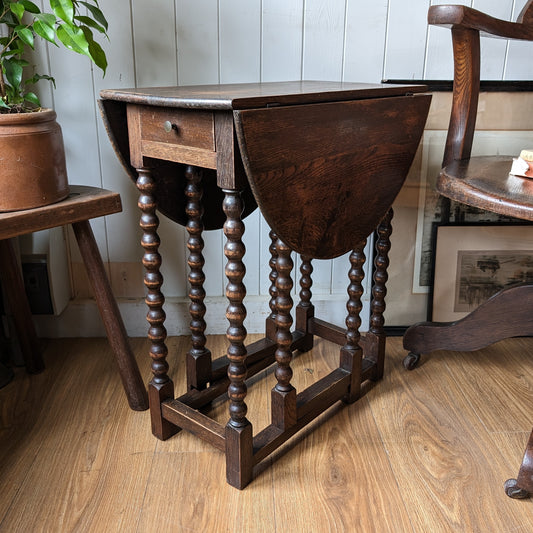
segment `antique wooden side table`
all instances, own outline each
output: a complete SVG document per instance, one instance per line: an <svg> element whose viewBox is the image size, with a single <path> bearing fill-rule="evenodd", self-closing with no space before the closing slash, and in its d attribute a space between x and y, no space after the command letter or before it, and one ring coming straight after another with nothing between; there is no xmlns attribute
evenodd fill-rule
<svg viewBox="0 0 533 533"><path fill-rule="evenodd" d="M383 373L385 340L383 320L392 203L406 176L422 134L430 102L424 86L382 85L309 81L102 91L100 104L114 148L139 188L149 329L153 377L148 387L153 434L165 440L182 428L198 435L225 453L228 483L242 489L252 480L253 467L337 401L353 402L359 397L362 381L379 379ZM160 264L157 210L188 229L191 331L192 345L187 355L188 392L176 399L168 371ZM243 219L258 206L271 228L270 314L263 339L246 347L245 310ZM214 360L206 346L202 230L224 227L228 307L227 354ZM346 330L316 318L311 300L311 259L337 257L350 251ZM341 345L339 368L298 394L291 384L291 352L311 350L314 335ZM255 435L246 414L246 380L275 362L277 383L271 393L271 424ZM376 228L378 232L370 331L363 338L359 333L365 241ZM300 301L295 310L295 329L291 315L292 263L291 250L302 255ZM223 426L205 414L213 400L225 393L229 400L229 422Z"/></svg>

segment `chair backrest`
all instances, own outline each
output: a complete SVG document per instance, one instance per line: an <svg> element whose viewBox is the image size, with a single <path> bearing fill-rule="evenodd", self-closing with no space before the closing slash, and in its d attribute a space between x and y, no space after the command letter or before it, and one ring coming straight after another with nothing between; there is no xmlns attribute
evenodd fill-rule
<svg viewBox="0 0 533 533"><path fill-rule="evenodd" d="M521 11L516 23L500 20L465 6L447 5L432 6L427 14L429 24L451 27L454 59L454 76L452 108L443 161L443 167L454 160L470 158L476 121L480 84L480 34L511 39L533 40L533 0L529 0Z"/></svg>
<svg viewBox="0 0 533 533"><path fill-rule="evenodd" d="M533 0L529 0L522 10L517 19L517 22L520 23L528 25L532 25L533 23Z"/></svg>

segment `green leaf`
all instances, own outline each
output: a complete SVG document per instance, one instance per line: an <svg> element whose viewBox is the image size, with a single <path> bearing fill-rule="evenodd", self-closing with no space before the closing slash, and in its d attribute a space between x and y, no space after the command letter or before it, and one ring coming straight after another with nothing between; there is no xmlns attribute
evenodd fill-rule
<svg viewBox="0 0 533 533"><path fill-rule="evenodd" d="M10 109L10 108L4 100L3 98L0 98L0 108L9 109Z"/></svg>
<svg viewBox="0 0 533 533"><path fill-rule="evenodd" d="M25 81L25 84L28 85L36 84L39 81L44 79L45 80L51 81L54 87L55 88L56 88L55 79L52 77L47 75L33 74L35 75Z"/></svg>
<svg viewBox="0 0 533 533"><path fill-rule="evenodd" d="M37 107L41 107L40 101L36 94L32 92L28 92L24 94L24 100L29 102L37 106Z"/></svg>
<svg viewBox="0 0 533 533"><path fill-rule="evenodd" d="M66 24L63 24L57 27L57 36L64 46L69 49L80 54L89 55L88 44L85 38L84 32L79 28L74 29Z"/></svg>
<svg viewBox="0 0 533 533"><path fill-rule="evenodd" d="M53 14L45 13L40 13L35 15L35 19L48 26L53 29L55 28L56 22L56 18Z"/></svg>
<svg viewBox="0 0 533 533"><path fill-rule="evenodd" d="M92 40L89 43L89 48L90 56L92 60L98 68L99 67L103 72L104 77L105 76L106 70L108 65L106 55L100 45L96 41Z"/></svg>
<svg viewBox="0 0 533 533"><path fill-rule="evenodd" d="M54 44L58 44L55 41L55 31L53 27L51 27L47 24L40 20L35 20L33 27L36 34Z"/></svg>
<svg viewBox="0 0 533 533"><path fill-rule="evenodd" d="M23 5L26 10L27 11L33 14L37 14L41 12L38 6L29 0L19 0L19 2Z"/></svg>
<svg viewBox="0 0 533 533"><path fill-rule="evenodd" d="M10 8L12 12L12 14L13 12L21 23L25 10L25 9L23 5L17 2L14 2L10 4Z"/></svg>
<svg viewBox="0 0 533 533"><path fill-rule="evenodd" d="M17 40L13 43L12 43L11 47L3 52L2 57L19 56L23 54L24 52L24 44L19 40Z"/></svg>
<svg viewBox="0 0 533 533"><path fill-rule="evenodd" d="M107 32L108 27L108 23L103 13L98 7L94 5L84 1L80 1L79 3L87 8L91 13L95 21L96 21L106 29Z"/></svg>
<svg viewBox="0 0 533 533"><path fill-rule="evenodd" d="M78 21L87 26L95 29L101 33L105 34L106 32L105 28L104 28L99 24L89 17L85 16L76 16L73 18L77 21Z"/></svg>
<svg viewBox="0 0 533 533"><path fill-rule="evenodd" d="M74 9L73 5L72 0L50 0L50 6L55 14L58 18L71 25L73 24Z"/></svg>
<svg viewBox="0 0 533 533"><path fill-rule="evenodd" d="M38 107L41 107L40 101L38 97L35 93L31 92L28 92L24 94L24 101L30 102Z"/></svg>
<svg viewBox="0 0 533 533"><path fill-rule="evenodd" d="M33 49L34 47L34 38L33 33L28 27L22 26L20 26L15 29L15 31L18 36L24 43L28 45Z"/></svg>
<svg viewBox="0 0 533 533"><path fill-rule="evenodd" d="M19 21L18 20L11 11L6 9L4 16L1 20L2 23L7 25L9 27L14 27L14 26L18 25Z"/></svg>
<svg viewBox="0 0 533 533"><path fill-rule="evenodd" d="M13 60L8 60L10 61L4 62L4 65L6 78L10 84L14 87L19 88L21 85L22 80L23 70L22 66L17 61Z"/></svg>

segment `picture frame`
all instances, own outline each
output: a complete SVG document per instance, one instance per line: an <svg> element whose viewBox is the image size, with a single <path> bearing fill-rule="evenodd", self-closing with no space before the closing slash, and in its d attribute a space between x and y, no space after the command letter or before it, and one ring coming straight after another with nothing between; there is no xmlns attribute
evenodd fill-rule
<svg viewBox="0 0 533 533"><path fill-rule="evenodd" d="M533 225L525 223L519 225L515 224L477 224L467 225L447 224L437 226L433 282L430 307L431 311L430 320L437 322L449 322L458 320L464 317L500 290L524 281L533 283Z"/></svg>

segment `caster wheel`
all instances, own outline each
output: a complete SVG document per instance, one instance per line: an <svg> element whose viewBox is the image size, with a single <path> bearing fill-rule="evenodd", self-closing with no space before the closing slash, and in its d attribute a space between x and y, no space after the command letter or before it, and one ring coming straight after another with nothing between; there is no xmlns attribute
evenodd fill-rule
<svg viewBox="0 0 533 533"><path fill-rule="evenodd" d="M507 496L514 499L523 499L527 498L531 495L528 491L517 486L517 479L508 479L504 485L504 489Z"/></svg>
<svg viewBox="0 0 533 533"><path fill-rule="evenodd" d="M409 352L409 354L404 358L403 363L404 368L409 371L414 369L417 367L420 360L420 354L416 354L411 352Z"/></svg>

